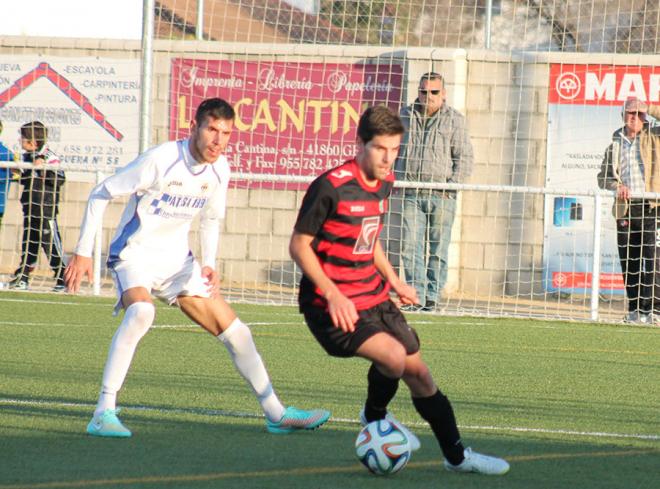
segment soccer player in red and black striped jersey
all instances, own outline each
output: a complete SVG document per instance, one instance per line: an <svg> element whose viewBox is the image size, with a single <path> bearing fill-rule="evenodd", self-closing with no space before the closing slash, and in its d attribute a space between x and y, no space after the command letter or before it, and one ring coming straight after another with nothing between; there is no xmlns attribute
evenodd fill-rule
<svg viewBox="0 0 660 489"><path fill-rule="evenodd" d="M355 158L321 175L310 185L303 200L290 243L291 256L304 272L300 287L299 304L309 329L328 354L339 357L362 357L371 362L368 377L367 397L360 419L363 424L386 418L408 435L413 451L421 446L416 436L387 412L387 406L396 393L401 378L409 387L416 410L431 426L445 458L445 466L448 470L498 475L508 472L510 466L502 459L477 453L463 447L451 404L438 388L420 354L419 338L390 298L390 290L394 291L405 305L418 303L415 289L401 281L388 260L378 239L394 180L392 169L405 130L398 115L385 106L370 107L361 115L357 132L358 153Z"/></svg>

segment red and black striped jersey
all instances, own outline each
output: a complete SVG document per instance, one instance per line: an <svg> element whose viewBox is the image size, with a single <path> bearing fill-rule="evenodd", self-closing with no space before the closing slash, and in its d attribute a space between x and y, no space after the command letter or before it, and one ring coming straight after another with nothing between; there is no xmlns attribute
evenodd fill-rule
<svg viewBox="0 0 660 489"><path fill-rule="evenodd" d="M323 269L329 278L335 282L342 293L352 300L358 310L368 309L389 299L389 286L374 264L374 249L383 225L383 215L388 211L388 198L392 190L394 179L393 173L373 187L366 185L356 160L351 160L321 175L311 183L303 200L295 226L296 232L314 236L312 247ZM316 286L304 274L300 284L299 302L301 309L305 306L327 307L327 303Z"/></svg>

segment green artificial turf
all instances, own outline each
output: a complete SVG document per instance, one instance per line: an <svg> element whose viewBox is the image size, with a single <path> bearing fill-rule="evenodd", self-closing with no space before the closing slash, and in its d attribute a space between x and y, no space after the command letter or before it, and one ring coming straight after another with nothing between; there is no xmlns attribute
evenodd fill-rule
<svg viewBox="0 0 660 489"><path fill-rule="evenodd" d="M403 471L387 479L370 475L354 456L354 441L359 429L357 415L364 401L368 363L360 359L343 360L330 358L318 347L295 308L236 304L239 315L250 327L282 402L304 408L323 407L333 411L333 419L318 431L283 435L268 435L256 401L233 367L221 343L189 322L178 310L159 305L155 325L141 343L119 400L122 419L135 435L130 439L97 439L84 434L96 400L107 349L119 319L111 317L111 299L2 292L0 302L0 489L35 488L363 488L503 488L656 489L660 482L660 328L506 319L457 318L420 314L407 316L420 335L423 355L441 389L452 401L465 443L476 450L505 457L511 464L511 472L503 477L454 474L442 470L440 452L429 428L419 420L403 384L391 406L392 412L419 435L423 445Z"/></svg>

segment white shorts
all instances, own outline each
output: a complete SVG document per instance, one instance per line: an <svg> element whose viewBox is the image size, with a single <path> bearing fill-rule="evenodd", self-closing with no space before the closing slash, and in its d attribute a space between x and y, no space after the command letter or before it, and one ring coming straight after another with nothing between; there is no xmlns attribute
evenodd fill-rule
<svg viewBox="0 0 660 489"><path fill-rule="evenodd" d="M190 254L182 264L168 266L167 262L162 260L128 261L120 260L111 265L110 269L116 287L118 299L113 311L115 315L122 309L121 298L123 293L130 288L139 287L145 288L155 297L171 305L177 305L177 297L182 296L189 296L210 297L209 287L202 275L200 265Z"/></svg>

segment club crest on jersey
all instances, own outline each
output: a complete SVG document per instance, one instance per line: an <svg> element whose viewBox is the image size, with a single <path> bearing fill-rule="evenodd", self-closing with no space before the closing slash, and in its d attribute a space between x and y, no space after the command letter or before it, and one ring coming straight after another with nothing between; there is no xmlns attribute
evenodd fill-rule
<svg viewBox="0 0 660 489"><path fill-rule="evenodd" d="M385 202L386 201L383 200L379 201L378 208L380 213L384 213L385 211Z"/></svg>
<svg viewBox="0 0 660 489"><path fill-rule="evenodd" d="M337 179L342 179L353 175L351 171L344 169L340 169L331 173L332 176Z"/></svg>
<svg viewBox="0 0 660 489"><path fill-rule="evenodd" d="M208 185L209 184L205 183L201 186L201 191L204 192L206 192L208 189Z"/></svg>
<svg viewBox="0 0 660 489"><path fill-rule="evenodd" d="M355 254L371 254L374 249L376 240L378 236L378 232L380 221L380 216L363 217L361 229L358 239L356 241L353 252Z"/></svg>

